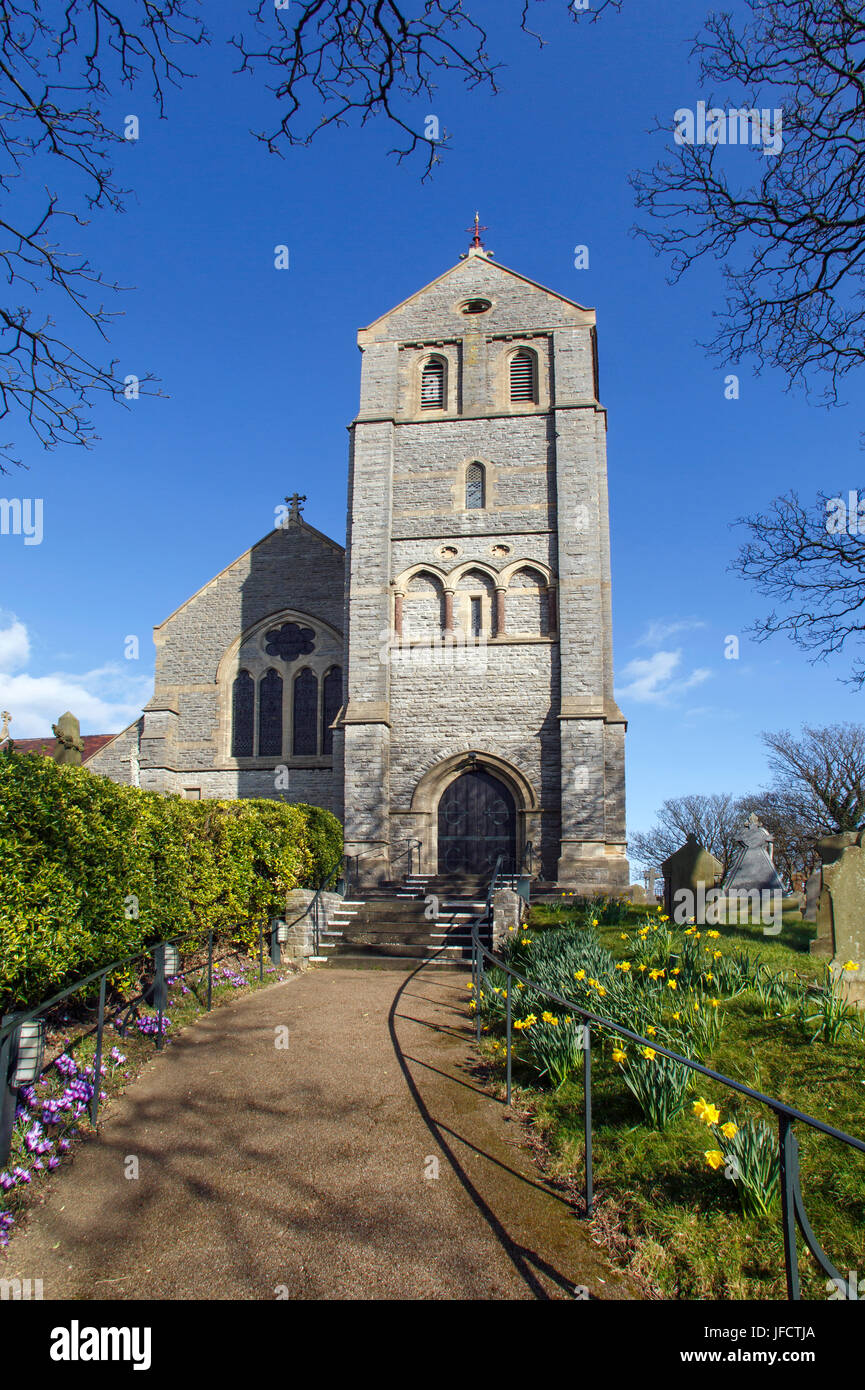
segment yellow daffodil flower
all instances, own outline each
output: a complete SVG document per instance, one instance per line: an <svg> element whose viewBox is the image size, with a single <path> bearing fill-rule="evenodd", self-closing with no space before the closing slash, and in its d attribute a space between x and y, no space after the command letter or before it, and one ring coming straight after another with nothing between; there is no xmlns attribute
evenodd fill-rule
<svg viewBox="0 0 865 1390"><path fill-rule="evenodd" d="M697 1118L703 1121L708 1125L718 1123L720 1119L720 1113L717 1107L707 1101L704 1097L700 1097L699 1099L693 1102L693 1109Z"/></svg>

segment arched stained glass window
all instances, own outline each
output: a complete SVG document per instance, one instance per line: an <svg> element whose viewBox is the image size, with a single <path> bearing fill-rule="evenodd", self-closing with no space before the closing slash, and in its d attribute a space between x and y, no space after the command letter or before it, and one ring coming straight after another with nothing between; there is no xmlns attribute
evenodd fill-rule
<svg viewBox="0 0 865 1390"><path fill-rule="evenodd" d="M483 509L485 505L485 474L483 466L479 463L471 463L468 468L466 474L466 509Z"/></svg>
<svg viewBox="0 0 865 1390"><path fill-rule="evenodd" d="M293 755L298 756L315 756L318 751L317 728L318 702L318 684L317 677L308 667L299 673L294 682L293 693Z"/></svg>
<svg viewBox="0 0 865 1390"><path fill-rule="evenodd" d="M270 668L259 683L259 756L280 756L282 752L283 708L283 679L275 669Z"/></svg>
<svg viewBox="0 0 865 1390"><path fill-rule="evenodd" d="M342 704L342 672L340 667L334 667L325 675L323 684L322 743L322 751L326 756L333 753L333 731L331 726Z"/></svg>
<svg viewBox="0 0 865 1390"><path fill-rule="evenodd" d="M249 757L253 755L254 737L254 714L255 684L248 671L242 670L238 674L233 684L232 693L232 757Z"/></svg>
<svg viewBox="0 0 865 1390"><path fill-rule="evenodd" d="M421 392L421 405L423 409L432 408L442 409L444 405L445 371L444 364L439 358L432 358L423 366Z"/></svg>

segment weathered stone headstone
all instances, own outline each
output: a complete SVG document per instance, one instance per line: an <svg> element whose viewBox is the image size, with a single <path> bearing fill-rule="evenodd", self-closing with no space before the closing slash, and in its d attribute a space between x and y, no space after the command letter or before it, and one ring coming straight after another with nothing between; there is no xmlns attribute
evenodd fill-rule
<svg viewBox="0 0 865 1390"><path fill-rule="evenodd" d="M783 891L782 881L772 860L772 837L760 823L756 815L752 813L738 831L736 836L738 847L721 885L724 894L758 891Z"/></svg>
<svg viewBox="0 0 865 1390"><path fill-rule="evenodd" d="M642 884L631 884L624 895L630 900L632 904L641 905L654 904L654 897L650 898L649 894L646 889Z"/></svg>
<svg viewBox="0 0 865 1390"><path fill-rule="evenodd" d="M689 834L684 844L661 864L664 883L664 906L666 914L673 920L676 895L685 889L691 894L694 907L687 915L693 918L698 898L704 899L706 890L715 887L724 871L721 862L700 844L694 834Z"/></svg>
<svg viewBox="0 0 865 1390"><path fill-rule="evenodd" d="M865 983L865 903L865 831L859 832L845 832L818 840L817 846L822 862L822 886L817 909L817 937L810 947L813 953L829 955L839 966L850 960L859 966L860 985Z"/></svg>
<svg viewBox="0 0 865 1390"><path fill-rule="evenodd" d="M55 735L55 745L52 757L57 763L80 766L84 745L80 732L80 725L78 719L68 711L61 715L57 723L52 726L52 731Z"/></svg>
<svg viewBox="0 0 865 1390"><path fill-rule="evenodd" d="M822 888L822 874L819 865L812 872L805 883L804 892L804 898L803 919L808 922L816 922L819 898Z"/></svg>

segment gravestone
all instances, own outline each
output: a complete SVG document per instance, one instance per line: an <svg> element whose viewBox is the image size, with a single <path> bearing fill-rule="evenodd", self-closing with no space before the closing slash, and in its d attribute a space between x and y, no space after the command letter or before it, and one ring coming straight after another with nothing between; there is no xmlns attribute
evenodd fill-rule
<svg viewBox="0 0 865 1390"><path fill-rule="evenodd" d="M771 835L760 823L756 815L752 813L736 833L737 849L721 885L722 893L727 894L757 891L783 891L783 884L772 859L773 844Z"/></svg>
<svg viewBox="0 0 865 1390"><path fill-rule="evenodd" d="M686 890L691 893L694 910L687 915L693 917L701 888L703 902L705 897L705 891L714 887L718 882L723 871L723 865L698 842L695 835L689 833L684 844L661 864L664 883L664 911L672 920L677 893Z"/></svg>
<svg viewBox="0 0 865 1390"><path fill-rule="evenodd" d="M822 887L822 874L819 865L812 872L805 883L804 896L803 920L810 922L816 922L817 918L818 903Z"/></svg>
<svg viewBox="0 0 865 1390"><path fill-rule="evenodd" d="M819 840L816 845L822 861L822 887L817 908L817 937L810 947L813 953L827 955L841 966L848 960L860 965L858 987L865 986L865 916L865 832L845 832Z"/></svg>
<svg viewBox="0 0 865 1390"><path fill-rule="evenodd" d="M80 725L78 719L68 711L61 715L56 725L52 725L52 731L55 735L55 745L52 756L56 762L62 764L80 766L84 745L80 732Z"/></svg>
<svg viewBox="0 0 865 1390"><path fill-rule="evenodd" d="M644 886L640 884L631 884L624 895L632 904L641 905L654 904L654 898L650 898L649 894Z"/></svg>

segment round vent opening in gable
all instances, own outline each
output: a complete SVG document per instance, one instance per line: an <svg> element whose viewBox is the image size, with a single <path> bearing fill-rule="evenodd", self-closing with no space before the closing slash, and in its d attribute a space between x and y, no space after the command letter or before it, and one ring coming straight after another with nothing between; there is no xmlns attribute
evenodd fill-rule
<svg viewBox="0 0 865 1390"><path fill-rule="evenodd" d="M466 315L473 315L487 313L492 307L492 302L485 298L477 297L466 300L460 306L460 311Z"/></svg>

